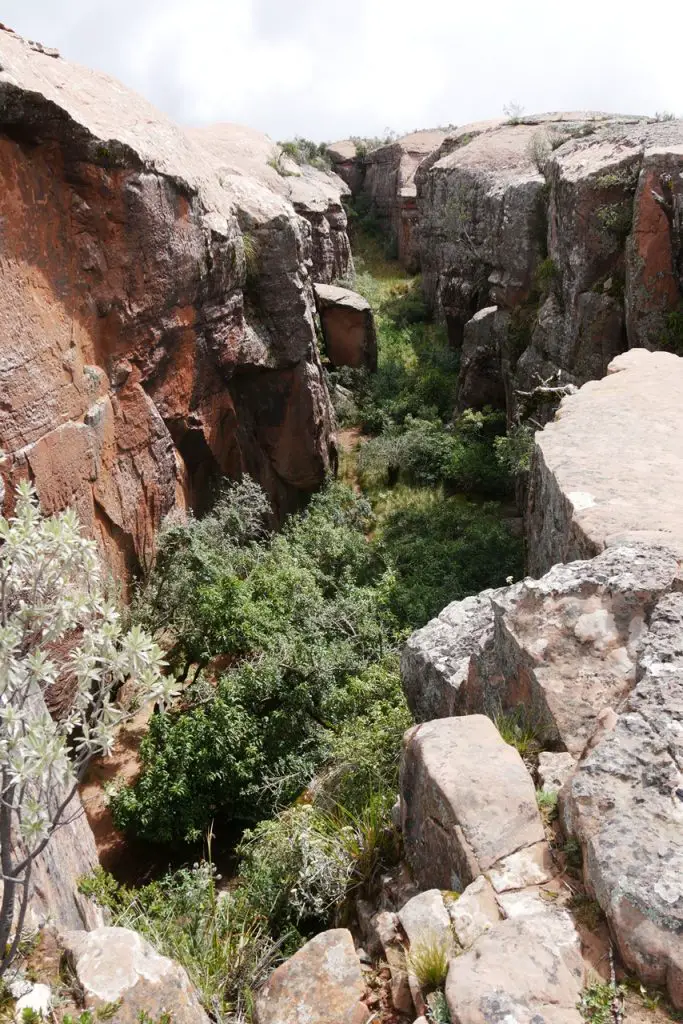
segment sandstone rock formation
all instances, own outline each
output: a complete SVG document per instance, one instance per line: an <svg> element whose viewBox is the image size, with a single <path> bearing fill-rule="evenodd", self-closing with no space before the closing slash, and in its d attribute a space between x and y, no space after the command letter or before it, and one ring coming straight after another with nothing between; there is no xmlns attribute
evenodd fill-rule
<svg viewBox="0 0 683 1024"><path fill-rule="evenodd" d="M0 33L0 205L3 263L0 315L0 450L0 475L7 486L22 474L33 477L46 512L74 504L89 531L100 537L110 565L118 577L149 555L160 519L173 508L202 505L213 477L249 472L267 489L280 512L296 505L325 478L332 444L330 406L316 350L310 281L311 229L287 199L242 173L223 174L209 151L113 80L37 50L4 28ZM320 198L320 217L331 208Z"/></svg>
<svg viewBox="0 0 683 1024"><path fill-rule="evenodd" d="M372 309L368 301L352 290L331 285L315 284L314 291L328 358L334 366L365 367L373 372L377 366L377 342Z"/></svg>
<svg viewBox="0 0 683 1024"><path fill-rule="evenodd" d="M675 439L680 433L683 360L664 354L634 351L616 359L607 378L586 384L577 395L565 399L556 420L537 435L527 539L540 573L562 558L593 557L556 564L541 576L455 603L410 639L402 656L402 676L409 701L417 716L453 715L415 727L423 739L417 758L406 747L402 804L407 854L422 872L422 845L432 843L431 864L457 861L473 822L486 823L489 806L501 804L499 832L489 829L492 842L505 835L505 808L519 799L510 771L495 771L495 759L463 744L482 710L491 716L521 707L539 740L550 752L540 756L539 783L559 791L564 831L581 844L585 884L603 909L622 962L647 984L666 985L674 1005L683 1006L683 755L680 736L683 717L683 594L679 481L683 451ZM553 865L532 860L516 851L494 864L479 863L508 919L532 919L541 904L534 889ZM466 996L480 968L460 957L449 971L447 990L454 1019L469 1019L485 995L478 987L471 1004ZM470 802L463 813L457 795L468 778ZM654 501L655 476L663 471L668 484ZM513 981L511 998L526 1003Z"/></svg>
<svg viewBox="0 0 683 1024"><path fill-rule="evenodd" d="M446 984L446 996L452 1020L458 1024L488 1024L492 1020L514 1020L520 1024L531 1024L540 1020L553 1024L581 1024L582 1018L577 1006L583 986L584 968L577 934L568 914L560 912L505 921L479 939L472 949L450 962Z"/></svg>
<svg viewBox="0 0 683 1024"><path fill-rule="evenodd" d="M363 1024L371 1016L367 1006L362 1000L365 990L360 965L350 932L345 929L335 929L318 934L285 963L275 970L258 994L256 1001L256 1024L293 1024L297 1020L309 1024Z"/></svg>
<svg viewBox="0 0 683 1024"><path fill-rule="evenodd" d="M416 272L420 266L420 243L415 178L417 169L423 160L440 146L447 134L439 129L413 132L353 160L348 142L335 143L330 148L335 167L349 185L355 195L359 194L369 203L378 217L386 226L388 234L395 243L398 259L409 272Z"/></svg>
<svg viewBox="0 0 683 1024"><path fill-rule="evenodd" d="M360 192L364 180L365 170L363 158L359 155L356 143L352 139L338 141L327 146L327 152L331 160L334 171L345 183L354 196Z"/></svg>
<svg viewBox="0 0 683 1024"><path fill-rule="evenodd" d="M112 1004L119 1004L113 1019L118 1024L136 1024L144 1013L146 1019L159 1020L167 1013L177 1024L208 1024L209 1020L185 971L178 963L161 955L138 933L126 928L102 927L90 932L72 931L62 934L62 943L71 960L77 980L83 991L86 1007L95 1011Z"/></svg>
<svg viewBox="0 0 683 1024"><path fill-rule="evenodd" d="M608 375L598 383L587 385L575 395L563 399L556 421L537 434L526 515L530 573L540 575L556 562L591 556L614 544L638 542L662 544L679 555L683 553L683 475L681 471L680 409L683 392L683 360L670 353L634 350L617 357L609 366Z"/></svg>
<svg viewBox="0 0 683 1024"><path fill-rule="evenodd" d="M335 279L350 276L353 270L346 215L342 200L350 191L342 178L308 165L300 166L265 134L241 125L225 123L186 130L187 134L207 152L215 165L220 179L224 183L234 177L242 177L260 182L273 192L288 200L300 216L304 248L311 263L312 280L328 283Z"/></svg>
<svg viewBox="0 0 683 1024"><path fill-rule="evenodd" d="M481 874L490 870L516 852L543 843L544 833L536 802L533 783L517 751L502 741L494 724L484 715L436 719L414 727L406 734L401 764L401 791L402 825L406 856L420 886L460 891Z"/></svg>
<svg viewBox="0 0 683 1024"><path fill-rule="evenodd" d="M427 301L447 323L452 344L464 347L458 407L505 401L511 418L519 411L515 390L528 390L561 371L562 382L577 384L603 376L612 357L630 347L657 348L677 331L675 317L681 308L683 263L682 207L683 123L580 113L529 117L518 123L496 121L463 126L445 138L439 150L423 161L416 173L421 265Z"/></svg>

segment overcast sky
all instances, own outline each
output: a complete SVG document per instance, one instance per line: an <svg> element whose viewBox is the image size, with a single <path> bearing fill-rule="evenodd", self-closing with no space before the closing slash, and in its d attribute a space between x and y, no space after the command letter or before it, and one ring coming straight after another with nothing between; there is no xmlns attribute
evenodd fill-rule
<svg viewBox="0 0 683 1024"><path fill-rule="evenodd" d="M504 105L514 100L528 112L587 108L630 113L683 112L683 75L680 46L683 33L683 3L664 0L648 5L629 0L486 0L213 0L0 0L0 20L21 34L59 48L63 56L113 74L180 122L236 121L265 131L278 140L298 134L329 142L351 134L374 135L389 127L400 131L499 116Z"/></svg>

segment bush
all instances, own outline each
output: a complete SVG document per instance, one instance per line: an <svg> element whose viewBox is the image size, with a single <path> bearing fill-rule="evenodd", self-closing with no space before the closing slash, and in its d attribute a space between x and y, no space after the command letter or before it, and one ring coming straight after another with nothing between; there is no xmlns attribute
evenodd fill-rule
<svg viewBox="0 0 683 1024"><path fill-rule="evenodd" d="M95 542L84 537L76 513L70 509L49 518L42 515L34 488L27 480L17 486L15 515L9 519L0 516L0 769L2 784L0 807L0 845L2 849L2 898L0 902L0 976L8 969L19 948L29 900L32 864L48 846L56 830L72 818L72 801L93 757L109 754L117 726L132 715L132 701L165 703L174 694L173 680L162 675L161 651L138 626L124 632L118 609L106 596ZM123 684L128 682L129 700L123 706L118 699Z"/></svg>
<svg viewBox="0 0 683 1024"><path fill-rule="evenodd" d="M521 576L523 564L521 540L514 538L501 520L498 507L492 504L476 504L459 497L448 497L440 490L410 490L398 488L387 498L387 505L380 516L382 525L376 537L384 554L395 566L396 578L391 597L391 607L398 620L414 628L422 625L441 611L448 603L489 587L504 585L508 575Z"/></svg>
<svg viewBox="0 0 683 1024"><path fill-rule="evenodd" d="M331 163L326 143L316 143L311 140L298 136L293 139L279 143L281 151L300 165L310 165L322 170L330 170Z"/></svg>
<svg viewBox="0 0 683 1024"><path fill-rule="evenodd" d="M411 947L406 959L409 972L416 978L423 992L427 993L443 988L448 971L448 966L451 950L449 943L441 937L427 935L422 937Z"/></svg>
<svg viewBox="0 0 683 1024"><path fill-rule="evenodd" d="M165 876L160 880L135 890L120 885L101 869L81 882L81 891L108 910L114 925L131 928L143 934L162 954L174 958L185 967L205 1007L217 1021L224 1019L226 1014L234 1013L239 1020L251 1007L251 993L263 980L276 961L279 945L272 939L266 921L258 915L242 891L219 891L220 878L209 861Z"/></svg>
<svg viewBox="0 0 683 1024"><path fill-rule="evenodd" d="M348 488L336 483L313 498L306 513L290 518L280 534L270 537L262 534L263 505L256 491L235 487L207 520L172 529L161 538L160 555L136 605L146 621L162 620L174 651L182 651L185 662L200 654L203 663L218 656L233 663L213 689L191 687L166 718L154 716L140 750L143 769L137 782L114 797L113 811L118 827L131 829L146 839L170 843L197 840L215 815L222 821L254 822L297 797L327 758L330 741L351 714L362 715L377 698L376 691L358 684L364 673L393 648L395 627L389 604L394 581L379 552L365 540L370 508Z"/></svg>
<svg viewBox="0 0 683 1024"><path fill-rule="evenodd" d="M275 933L294 929L302 935L307 935L342 920L351 894L362 890L364 895L370 895L380 869L397 863L399 849L397 835L389 817L394 795L375 794L359 812L351 812L339 805L327 812L314 804L299 803L272 819L261 822L252 832L246 832L241 845L240 878L252 904L270 922Z"/></svg>

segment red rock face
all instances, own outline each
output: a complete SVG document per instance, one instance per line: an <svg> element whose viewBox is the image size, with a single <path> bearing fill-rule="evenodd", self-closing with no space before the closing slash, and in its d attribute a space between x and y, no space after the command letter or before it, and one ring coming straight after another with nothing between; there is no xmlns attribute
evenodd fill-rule
<svg viewBox="0 0 683 1024"><path fill-rule="evenodd" d="M315 346L311 294L300 221L288 201L244 177L238 191L224 187L198 147L145 103L110 80L36 51L13 34L0 30L0 450L0 482L5 481L5 508L11 506L12 486L21 475L33 478L46 512L75 504L87 529L101 539L110 566L118 577L149 558L162 517L176 507L201 507L215 478L249 472L268 489L279 514L295 506L324 480L332 441L329 403ZM245 295L246 273L241 222L247 223L263 254Z"/></svg>

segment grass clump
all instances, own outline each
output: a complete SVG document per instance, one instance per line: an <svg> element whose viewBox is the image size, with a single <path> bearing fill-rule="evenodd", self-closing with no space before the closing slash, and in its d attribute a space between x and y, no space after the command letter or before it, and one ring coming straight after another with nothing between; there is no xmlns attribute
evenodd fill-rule
<svg viewBox="0 0 683 1024"><path fill-rule="evenodd" d="M451 946L447 940L439 936L433 935L425 935L416 940L406 955L406 963L408 970L417 980L422 990L426 993L443 988L447 977L449 959L451 955Z"/></svg>
<svg viewBox="0 0 683 1024"><path fill-rule="evenodd" d="M536 796L537 805L541 814L542 819L545 825L551 824L558 817L558 792L554 790L548 791L541 789L536 789Z"/></svg>
<svg viewBox="0 0 683 1024"><path fill-rule="evenodd" d="M517 749L521 756L525 757L538 751L539 743L533 724L529 721L526 709L522 704L508 712L500 710L495 714L493 720L499 733L504 741Z"/></svg>
<svg viewBox="0 0 683 1024"><path fill-rule="evenodd" d="M596 214L601 226L621 241L625 240L631 230L633 215L631 203L621 203L608 204L598 207Z"/></svg>
<svg viewBox="0 0 683 1024"><path fill-rule="evenodd" d="M596 931L605 920L604 915L600 906L597 902L585 893L579 892L573 894L567 905L571 910L578 923L583 925L592 931Z"/></svg>
<svg viewBox="0 0 683 1024"><path fill-rule="evenodd" d="M596 981L585 989L578 1004L578 1008L584 1019L590 1024L609 1024L621 1014L624 990L623 986L615 986L606 982Z"/></svg>

